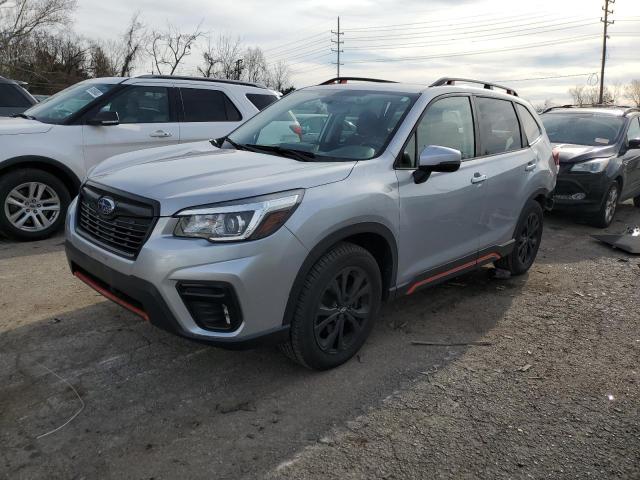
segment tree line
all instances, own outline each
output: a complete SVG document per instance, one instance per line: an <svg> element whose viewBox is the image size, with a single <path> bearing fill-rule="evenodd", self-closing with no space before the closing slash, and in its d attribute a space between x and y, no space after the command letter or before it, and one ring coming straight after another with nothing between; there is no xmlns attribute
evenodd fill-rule
<svg viewBox="0 0 640 480"><path fill-rule="evenodd" d="M32 93L51 94L85 79L109 76L130 76L136 72L170 75L178 74L197 46L202 53L197 71L200 76L262 83L271 88L285 92L291 89L289 66L282 60L270 63L261 47L244 45L240 38L225 34L214 35L204 30L202 22L189 31L185 31L170 23L158 28L146 25L141 13L135 13L122 31L109 40L82 37L73 32L72 16L77 7L77 0L0 0L0 76L26 81Z"/></svg>

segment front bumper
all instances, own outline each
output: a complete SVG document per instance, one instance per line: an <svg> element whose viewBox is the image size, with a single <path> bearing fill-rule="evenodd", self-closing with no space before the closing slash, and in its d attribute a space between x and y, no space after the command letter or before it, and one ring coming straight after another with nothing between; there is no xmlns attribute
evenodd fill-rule
<svg viewBox="0 0 640 480"><path fill-rule="evenodd" d="M76 201L70 206L66 224L66 251L71 269L77 276L104 295L149 320L154 325L181 336L207 343L230 348L245 348L264 343L275 343L286 340L289 326L283 324L285 309L294 279L308 252L290 231L283 227L271 236L257 241L228 244L213 244L205 240L176 238L172 234L176 219L160 217L151 235L135 260L124 258L101 248L78 234L76 230ZM219 282L230 286L236 296L242 316L241 324L232 332L209 331L201 328L192 316L179 293L178 286L185 282L198 283Z"/></svg>
<svg viewBox="0 0 640 480"><path fill-rule="evenodd" d="M605 195L612 181L606 172L598 173L572 173L568 171L571 165L564 165L558 176L555 189L553 193L554 209L561 210L577 210L585 212L594 212L599 210L602 204Z"/></svg>

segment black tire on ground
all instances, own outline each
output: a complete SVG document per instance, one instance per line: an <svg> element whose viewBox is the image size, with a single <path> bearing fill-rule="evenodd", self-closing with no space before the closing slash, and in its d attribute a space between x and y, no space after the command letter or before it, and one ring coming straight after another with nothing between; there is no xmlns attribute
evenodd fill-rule
<svg viewBox="0 0 640 480"><path fill-rule="evenodd" d="M33 168L28 168L11 171L0 177L0 230L8 237L16 240L27 241L41 240L50 237L63 226L68 206L70 202L70 195L68 189L60 179L48 172ZM7 197L15 188L33 182L44 185L48 188L43 194L43 199L51 199L50 192L54 192L57 197L59 208L56 215L49 209L45 214L47 221L51 220L51 224L40 229L34 222L37 220L31 219L26 222L23 228L19 228L11 222L8 216L15 212L17 207L13 204L7 204ZM45 208L46 204L39 204ZM33 206L38 207L38 203Z"/></svg>
<svg viewBox="0 0 640 480"><path fill-rule="evenodd" d="M612 222L615 216L619 199L620 190L620 186L616 180L609 187L603 199L602 204L598 212L589 219L589 223L593 226L599 228L607 228Z"/></svg>
<svg viewBox="0 0 640 480"><path fill-rule="evenodd" d="M633 200L635 206L640 208L640 195L636 197Z"/></svg>
<svg viewBox="0 0 640 480"><path fill-rule="evenodd" d="M527 272L535 260L540 245L543 229L543 210L540 204L534 200L530 200L525 206L522 212L514 234L515 244L512 252L507 256L495 262L496 268L507 270L514 276L523 274Z"/></svg>
<svg viewBox="0 0 640 480"><path fill-rule="evenodd" d="M373 256L365 249L352 243L342 242L336 245L316 262L307 276L298 299L291 325L289 341L281 346L281 350L292 360L308 368L322 370L333 368L345 362L357 353L369 335L380 307L382 294L382 284L379 266Z"/></svg>

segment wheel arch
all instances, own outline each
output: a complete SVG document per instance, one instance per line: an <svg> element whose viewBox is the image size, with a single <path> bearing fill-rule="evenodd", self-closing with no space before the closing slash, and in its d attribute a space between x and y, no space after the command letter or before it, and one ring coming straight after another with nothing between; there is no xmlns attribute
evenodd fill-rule
<svg viewBox="0 0 640 480"><path fill-rule="evenodd" d="M294 314L296 303L306 278L314 264L337 243L347 241L358 245L369 251L375 259L380 268L383 285L383 300L387 299L393 292L395 287L398 261L397 243L393 234L389 228L382 224L373 222L365 222L348 226L331 233L316 244L310 251L297 274L292 287L290 291L283 320L283 325L290 324Z"/></svg>
<svg viewBox="0 0 640 480"><path fill-rule="evenodd" d="M0 176L6 173L23 168L31 168L43 170L59 178L67 188L72 198L75 196L79 189L81 181L75 173L68 167L59 161L46 157L28 155L30 156L21 156L2 161L0 164Z"/></svg>

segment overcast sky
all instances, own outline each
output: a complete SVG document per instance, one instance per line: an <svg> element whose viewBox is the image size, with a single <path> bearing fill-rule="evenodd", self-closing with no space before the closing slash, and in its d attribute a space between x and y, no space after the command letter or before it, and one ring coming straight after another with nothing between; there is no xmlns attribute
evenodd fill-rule
<svg viewBox="0 0 640 480"><path fill-rule="evenodd" d="M595 84L599 73L602 43L601 0L545 0L541 1L493 0L306 0L280 1L238 0L234 2L212 0L80 0L74 29L82 35L107 39L119 34L133 13L139 10L148 28L161 27L169 21L188 32L202 21L202 28L214 36L223 33L240 37L245 45L262 47L269 61L285 60L290 64L294 86L301 87L335 76L335 54L331 53L331 30L337 29L336 18L340 15L344 44L342 75L387 78L402 81L428 83L442 76L462 76L506 83L535 103L548 99L557 102L568 101L567 89L575 85ZM633 78L640 78L640 0L616 0L613 18L616 22L610 29L609 51L606 75L607 82L627 82ZM202 55L196 49L182 68L181 74L194 74ZM138 73L147 73L151 70L150 66L140 65Z"/></svg>

